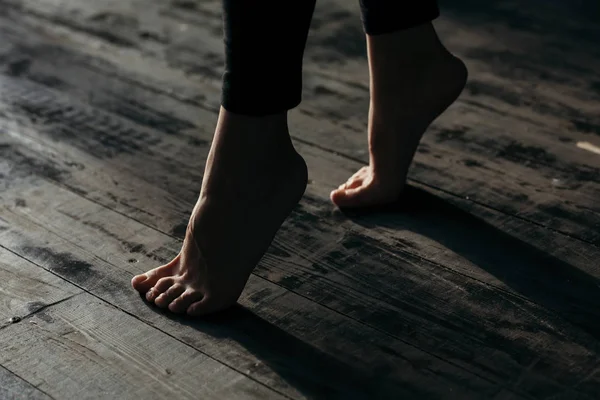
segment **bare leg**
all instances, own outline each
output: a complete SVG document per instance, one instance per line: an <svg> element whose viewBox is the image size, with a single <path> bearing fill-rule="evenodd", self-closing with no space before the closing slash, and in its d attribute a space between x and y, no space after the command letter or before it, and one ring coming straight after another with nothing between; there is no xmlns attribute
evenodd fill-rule
<svg viewBox="0 0 600 400"><path fill-rule="evenodd" d="M380 205L398 200L404 187L407 173L422 135L434 119L456 100L466 83L467 71L463 62L449 53L439 40L432 24L428 23L411 28L383 35L367 36L371 97L368 128L370 161L368 166L363 167L345 183L331 193L331 200L339 207L359 207Z"/></svg>

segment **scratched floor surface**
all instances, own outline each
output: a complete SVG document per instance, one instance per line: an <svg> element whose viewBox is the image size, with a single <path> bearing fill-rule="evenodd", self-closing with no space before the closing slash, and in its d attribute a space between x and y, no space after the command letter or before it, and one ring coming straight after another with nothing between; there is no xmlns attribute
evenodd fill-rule
<svg viewBox="0 0 600 400"><path fill-rule="evenodd" d="M187 219L197 197L219 105L222 54L220 0L0 0L0 398L5 399L546 399L596 399L600 397L600 33L600 8L592 1L442 1L442 17L435 21L443 41L469 65L469 83L457 102L431 126L421 144L410 174L410 185L403 202L383 210L344 215L329 204L328 193L367 161L365 128L368 108L368 73L357 3L338 0L318 0L305 55L304 103L291 113L290 127L296 147L310 166L310 184L302 201L281 228L234 309L204 320L177 319L148 305L128 286L132 276L170 260L179 251Z"/></svg>

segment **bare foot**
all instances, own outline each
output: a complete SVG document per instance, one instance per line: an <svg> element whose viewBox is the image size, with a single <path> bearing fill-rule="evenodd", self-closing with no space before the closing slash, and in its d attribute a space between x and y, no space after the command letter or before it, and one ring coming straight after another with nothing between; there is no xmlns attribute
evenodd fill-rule
<svg viewBox="0 0 600 400"><path fill-rule="evenodd" d="M407 32L403 32L377 37L368 37L370 70L371 74L371 102L369 116L369 142L370 160L369 165L362 168L337 189L331 192L331 201L341 208L376 206L396 201L403 190L409 168L420 140L428 126L449 106L454 102L464 88L467 77L467 71L463 62L449 53L439 42L432 26L418 27L422 32L410 32L408 38L403 36ZM407 55L399 54L394 57L393 52L399 48L409 51ZM422 38L421 42L411 43L416 38Z"/></svg>
<svg viewBox="0 0 600 400"><path fill-rule="evenodd" d="M221 109L218 126L208 158L200 196L191 216L181 251L171 262L133 278L132 285L150 301L173 312L197 316L222 310L234 304L239 297L252 271L264 254L282 223L303 195L307 181L307 171L305 162L292 145L287 129L287 118L285 114L260 118L235 115Z"/></svg>

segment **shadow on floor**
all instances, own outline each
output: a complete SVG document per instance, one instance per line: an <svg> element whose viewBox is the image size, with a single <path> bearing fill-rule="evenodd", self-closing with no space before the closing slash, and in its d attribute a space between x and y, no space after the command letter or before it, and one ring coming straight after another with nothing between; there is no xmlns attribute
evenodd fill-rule
<svg viewBox="0 0 600 400"><path fill-rule="evenodd" d="M587 273L532 246L502 231L474 216L425 191L409 186L402 201L379 209L371 209L345 213L348 217L358 224L367 228L373 228L379 226L398 231L410 231L429 238L468 260L481 269L487 271L506 284L520 295L548 309L556 312L563 318L578 326L596 338L600 338L600 281Z"/></svg>
<svg viewBox="0 0 600 400"><path fill-rule="evenodd" d="M546 333L589 350L588 354L579 359L581 368L588 368L597 352L597 342L589 337L600 338L600 280L506 233L437 197L420 189L409 187L402 201L384 208L364 210L337 216L343 219L348 218L368 229L383 227L393 230L414 232L433 240L498 278L521 296L552 312L549 323L560 322ZM166 314L165 316L211 336L237 343L261 360L260 365L250 367L249 376L272 376L274 380L268 384L273 388L290 386L308 398L346 399L359 398L433 398L428 389L415 382L385 373L383 363L371 368L359 359L352 360L352 353L338 359L333 352L323 351L306 342L298 326L303 320L290 314L297 337L280 328L291 323L272 323L239 305L229 310L197 321ZM499 350L501 364L506 354L523 365L538 357L532 343L514 340L501 334L488 322L482 324L477 346ZM318 240L334 244L339 238L339 230L329 228L330 224L312 220L307 222L320 232ZM515 326L516 331L536 328L544 336L545 325L534 321L547 315L544 309L544 315L530 315L534 320L530 326ZM367 258L374 256L371 243L356 244L350 251L360 253L362 247ZM397 323L388 320L382 322L378 328L393 333ZM582 378L575 372L562 370L565 382ZM230 365L244 373L248 367L247 361L240 357L240 366ZM460 360L461 356L441 351L443 358ZM460 319L461 313L472 311L458 309L447 311ZM403 320L401 315L387 314L386 318ZM399 283L396 291L404 291L407 283ZM386 251L395 251L393 247L386 245ZM464 318L477 324L477 318ZM389 291L391 298L400 297ZM447 339L451 344L456 337ZM379 267L375 264L364 267ZM422 344L415 338L417 346Z"/></svg>
<svg viewBox="0 0 600 400"><path fill-rule="evenodd" d="M411 188L404 201L386 208L347 215L355 222L367 228L382 226L393 230L414 232L433 240L498 278L520 295L558 314L562 318L580 327L594 337L600 338L600 281L585 272L509 235L460 209L426 192ZM428 399L427 387L407 387L406 383L365 369L357 359L356 365L342 362L244 308L237 306L225 312L197 321L167 316L209 335L238 343L262 361L249 375L265 375L270 371L281 379L281 385L289 385L305 396L311 398L397 398L404 394L411 398ZM571 40L591 40L597 31L565 19L565 24L557 27L553 18L531 16L533 8L530 3L527 10L499 1L484 2L463 0L441 2L441 7L476 25L499 22L535 34L567 35ZM579 8L569 8L574 15L584 15L595 7L595 3L579 1ZM533 61L538 62L554 57L555 53L540 53ZM328 236L322 236L321 240L336 240L335 232ZM562 3L555 1L550 7L566 7ZM278 389L275 382L269 386ZM352 251L361 251L359 246ZM240 359L240 365L247 365Z"/></svg>
<svg viewBox="0 0 600 400"><path fill-rule="evenodd" d="M281 378L281 386L289 385L307 398L330 399L365 399L370 398L395 399L399 396L407 396L411 398L427 399L432 398L426 388L414 386L409 388L405 382L398 382L381 371L360 368L361 360L356 360L356 366L341 362L262 318L244 307L237 305L225 311L199 319L191 319L174 315L148 305L168 318L195 329L205 334L228 341L234 341L261 360L261 364L253 366L251 370L247 370L247 361L240 355L240 365L229 366L251 376L268 376L271 370L275 381L269 383L269 387L279 390L277 380Z"/></svg>

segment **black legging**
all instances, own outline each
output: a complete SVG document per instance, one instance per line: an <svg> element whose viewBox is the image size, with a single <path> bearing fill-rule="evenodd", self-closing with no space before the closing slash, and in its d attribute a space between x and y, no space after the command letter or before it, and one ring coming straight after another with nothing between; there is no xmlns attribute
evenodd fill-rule
<svg viewBox="0 0 600 400"><path fill-rule="evenodd" d="M305 45L316 0L223 0L224 39L225 45L225 72L223 77L222 104L225 109L234 113L259 116L284 112L297 106L301 102L302 82L302 64ZM362 23L367 35L377 35L405 29L431 21L440 15L436 0L424 0L419 2L396 0L360 0Z"/></svg>

